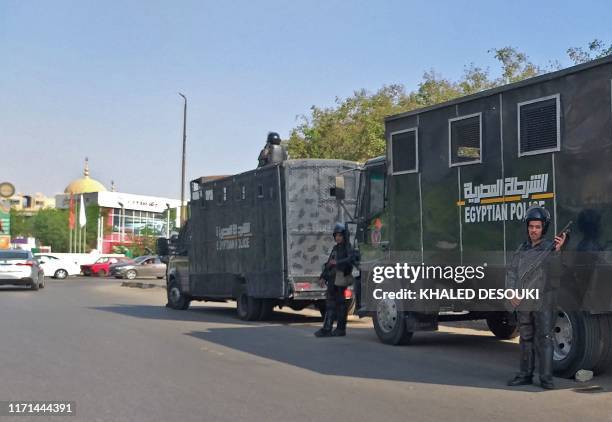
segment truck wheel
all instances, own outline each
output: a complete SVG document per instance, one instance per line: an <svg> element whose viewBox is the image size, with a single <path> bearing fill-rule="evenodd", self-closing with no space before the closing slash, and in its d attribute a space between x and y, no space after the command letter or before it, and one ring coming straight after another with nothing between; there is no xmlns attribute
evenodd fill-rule
<svg viewBox="0 0 612 422"><path fill-rule="evenodd" d="M612 315L608 314L602 314L593 316L598 320L599 324L600 332L599 336L600 346L598 359L593 368L594 373L598 375L603 373L608 369L612 368Z"/></svg>
<svg viewBox="0 0 612 422"><path fill-rule="evenodd" d="M505 312L491 312L486 318L487 325L490 330L497 338L506 340L516 338L519 334L518 323L513 313Z"/></svg>
<svg viewBox="0 0 612 422"><path fill-rule="evenodd" d="M244 291L237 299L237 313L239 318L243 320L250 321L256 320L260 317L261 313L261 308L262 304L260 299L257 299L250 296Z"/></svg>
<svg viewBox="0 0 612 422"><path fill-rule="evenodd" d="M386 344L397 345L408 344L412 338L413 333L406 330L404 315L400 310L395 300L384 299L379 301L373 320L375 331L380 341Z"/></svg>
<svg viewBox="0 0 612 422"><path fill-rule="evenodd" d="M258 320L266 320L270 319L273 313L274 304L272 300L268 299L261 299L261 311Z"/></svg>
<svg viewBox="0 0 612 422"><path fill-rule="evenodd" d="M182 292L178 283L173 279L167 287L167 294L168 304L172 309L181 310L185 310L189 308L190 302L189 297Z"/></svg>
<svg viewBox="0 0 612 422"><path fill-rule="evenodd" d="M591 317L587 312L567 312L559 308L557 312L557 316L553 332L554 347L553 364L554 373L558 376L568 378L573 377L576 372L581 369L585 369L589 370L593 369L598 352L598 341L599 327L596 320Z"/></svg>
<svg viewBox="0 0 612 422"><path fill-rule="evenodd" d="M54 278L59 279L66 279L68 276L68 272L64 269L58 269L54 274Z"/></svg>
<svg viewBox="0 0 612 422"><path fill-rule="evenodd" d="M137 274L135 270L129 270L128 272L127 270L125 277L130 280L132 280L136 278L137 276Z"/></svg>

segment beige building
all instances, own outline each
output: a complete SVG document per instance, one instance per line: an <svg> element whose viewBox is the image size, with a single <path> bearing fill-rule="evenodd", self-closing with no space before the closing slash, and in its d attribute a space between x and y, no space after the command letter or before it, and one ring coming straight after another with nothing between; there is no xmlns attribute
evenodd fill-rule
<svg viewBox="0 0 612 422"><path fill-rule="evenodd" d="M10 207L25 214L34 214L40 210L46 208L55 208L55 198L51 198L47 197L41 193L27 194L19 192L8 198L8 202L10 203Z"/></svg>

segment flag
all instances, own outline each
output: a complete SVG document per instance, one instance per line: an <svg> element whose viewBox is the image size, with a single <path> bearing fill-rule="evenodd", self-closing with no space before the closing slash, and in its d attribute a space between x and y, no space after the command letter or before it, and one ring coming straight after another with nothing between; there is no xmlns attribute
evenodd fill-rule
<svg viewBox="0 0 612 422"><path fill-rule="evenodd" d="M75 228L75 204L74 199L72 194L70 194L69 211L69 229L72 230Z"/></svg>
<svg viewBox="0 0 612 422"><path fill-rule="evenodd" d="M79 216L79 224L81 228L85 226L86 224L86 217L84 201L83 195L81 195L80 211Z"/></svg>

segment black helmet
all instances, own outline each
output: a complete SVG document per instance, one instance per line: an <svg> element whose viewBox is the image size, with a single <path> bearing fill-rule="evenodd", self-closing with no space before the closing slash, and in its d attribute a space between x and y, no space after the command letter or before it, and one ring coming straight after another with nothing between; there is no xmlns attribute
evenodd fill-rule
<svg viewBox="0 0 612 422"><path fill-rule="evenodd" d="M341 235L345 236L345 225L339 222L337 222L334 227L333 233L332 235L335 239L335 235L338 233L343 234Z"/></svg>
<svg viewBox="0 0 612 422"><path fill-rule="evenodd" d="M542 235L546 234L548 228L550 223L551 217L549 212L545 208L538 206L532 206L527 209L525 216L525 221L528 226L530 221L535 220L543 222L543 228Z"/></svg>
<svg viewBox="0 0 612 422"><path fill-rule="evenodd" d="M280 145L281 141L280 135L278 133L274 132L269 132L267 138L267 143L273 144L276 145Z"/></svg>

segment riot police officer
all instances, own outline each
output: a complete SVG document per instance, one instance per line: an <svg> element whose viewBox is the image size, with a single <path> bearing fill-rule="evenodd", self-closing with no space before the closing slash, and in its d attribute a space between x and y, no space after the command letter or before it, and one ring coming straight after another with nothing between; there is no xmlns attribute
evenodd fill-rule
<svg viewBox="0 0 612 422"><path fill-rule="evenodd" d="M275 132L269 132L267 138L266 144L260 152L258 159L258 167L262 167L266 165L286 159L286 152L281 145L281 139L279 134Z"/></svg>
<svg viewBox="0 0 612 422"><path fill-rule="evenodd" d="M348 312L345 296L345 292L350 282L348 280L352 279L352 272L355 259L355 254L348 240L348 234L344 225L340 223L336 223L333 233L333 237L336 243L325 265L319 280L321 284L325 283L327 287L327 296L323 327L314 333L318 337L341 336L346 336L347 311ZM337 324L336 329L332 330L334 320L337 320Z"/></svg>
<svg viewBox="0 0 612 422"><path fill-rule="evenodd" d="M536 355L538 359L540 385L545 389L554 389L552 369L554 348L553 339L553 331L555 319L555 298L559 283L558 275L560 271L559 252L566 239L566 233L556 236L553 242L544 238L550 223L550 214L544 207L532 206L526 212L525 219L528 239L516 250L506 274L506 287L511 289L536 288L540 290L540 299L535 303L527 303L517 299L511 300L511 305L517 311L520 339L520 370L513 379L508 382L509 387L532 384Z"/></svg>

